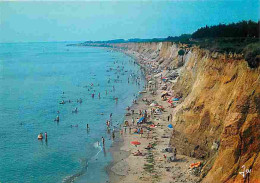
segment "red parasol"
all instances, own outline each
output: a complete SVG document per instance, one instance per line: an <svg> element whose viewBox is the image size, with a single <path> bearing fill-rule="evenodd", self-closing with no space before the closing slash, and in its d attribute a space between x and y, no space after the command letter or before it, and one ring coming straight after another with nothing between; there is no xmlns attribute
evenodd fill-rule
<svg viewBox="0 0 260 183"><path fill-rule="evenodd" d="M130 143L136 146L141 144L141 143L137 141L133 141Z"/></svg>

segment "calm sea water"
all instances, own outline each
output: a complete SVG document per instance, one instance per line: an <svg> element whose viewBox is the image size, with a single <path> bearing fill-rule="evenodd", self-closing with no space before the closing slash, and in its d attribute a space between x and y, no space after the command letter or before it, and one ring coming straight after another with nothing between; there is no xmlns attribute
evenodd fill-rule
<svg viewBox="0 0 260 183"><path fill-rule="evenodd" d="M69 181L71 177L78 177L75 182L104 182L109 179L104 167L111 161L111 155L107 152L112 142L106 128L105 121L109 119L109 114L113 113L112 119L113 125L117 126L117 123L121 123L127 106L131 104L135 94L143 88L144 80L138 86L130 74L142 77L139 66L135 65L131 58L119 52L112 52L104 48L78 47L69 47L64 43L17 43L15 44L0 44L0 119L1 123L0 134L0 182L63 182ZM38 140L37 135L41 132L48 132L48 141ZM103 135L107 141L104 149L96 144ZM60 122L53 122L59 110ZM71 99L72 103L59 104L62 100L67 101ZM80 97L84 101L80 104L76 102ZM76 106L79 113L71 113ZM90 127L89 131L85 130L87 122ZM117 105L113 97L119 97ZM95 98L90 97L95 92ZM101 98L97 98L99 91Z"/></svg>

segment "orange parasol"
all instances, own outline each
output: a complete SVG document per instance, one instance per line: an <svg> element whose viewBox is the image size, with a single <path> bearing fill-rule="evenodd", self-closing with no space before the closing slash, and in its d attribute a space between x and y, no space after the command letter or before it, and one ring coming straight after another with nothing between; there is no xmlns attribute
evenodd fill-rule
<svg viewBox="0 0 260 183"><path fill-rule="evenodd" d="M141 144L141 143L137 141L133 141L130 143L136 146Z"/></svg>

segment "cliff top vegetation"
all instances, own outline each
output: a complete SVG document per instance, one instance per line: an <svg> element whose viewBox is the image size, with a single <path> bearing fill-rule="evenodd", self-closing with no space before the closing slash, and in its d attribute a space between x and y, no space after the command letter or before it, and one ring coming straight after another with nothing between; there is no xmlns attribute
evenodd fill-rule
<svg viewBox="0 0 260 183"><path fill-rule="evenodd" d="M236 23L226 24L220 24L218 25L201 27L192 34L183 34L179 36L170 36L166 38L141 39L137 38L125 40L126 39L119 39L104 41L86 41L80 45L88 45L93 46L97 45L106 47L111 45L108 44L125 43L132 43L155 42L172 42L186 44L190 47L196 45L203 49L207 49L213 52L226 53L232 53L243 54L244 57L248 64L251 68L258 68L260 61L260 42L259 38L260 34L259 27L260 29L260 21L256 22L250 20L248 21L241 21Z"/></svg>

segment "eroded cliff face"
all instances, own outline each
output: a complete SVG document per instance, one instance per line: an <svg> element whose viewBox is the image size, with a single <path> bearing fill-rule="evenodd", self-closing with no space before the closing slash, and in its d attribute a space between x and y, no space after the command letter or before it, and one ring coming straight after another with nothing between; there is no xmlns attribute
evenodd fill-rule
<svg viewBox="0 0 260 183"><path fill-rule="evenodd" d="M173 121L176 125L177 131L185 134L184 136L180 135L181 141L187 142L183 149L183 153L187 154L207 160L201 176L206 176L202 182L228 182L243 181L243 177L239 174L243 165L253 170L250 176L252 181L260 180L259 173L259 159L260 139L260 123L259 115L260 111L259 69L252 70L248 68L247 63L243 60L235 60L222 55L214 59L210 53L198 49L194 49L191 57L186 62L178 81L173 87L174 91L183 95L183 101L176 109ZM172 136L172 145L179 142L178 132Z"/></svg>
<svg viewBox="0 0 260 183"><path fill-rule="evenodd" d="M241 59L242 56L213 53L194 47L189 48L184 45L177 45L173 43L141 43L115 44L113 46L125 49L127 53L134 54L140 58L142 63L152 63L153 66L169 70L169 72L175 71L180 75L171 86L175 96L181 97L180 103L177 107L173 109L173 118L172 122L175 128L171 140L171 145L177 147L178 153L196 157L201 159L204 163L201 175L202 182L245 182L245 180L239 172L243 171L242 166L253 171L247 175L251 182L260 182L260 158L259 154L260 146L260 89L259 85L260 81L260 68L250 69L245 60ZM186 52L182 57L177 54L180 48Z"/></svg>

